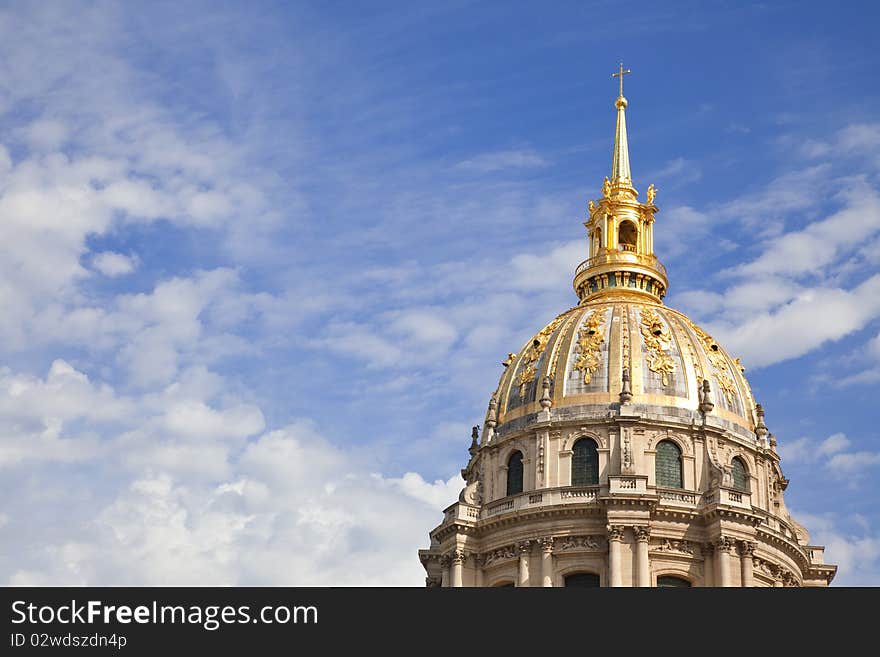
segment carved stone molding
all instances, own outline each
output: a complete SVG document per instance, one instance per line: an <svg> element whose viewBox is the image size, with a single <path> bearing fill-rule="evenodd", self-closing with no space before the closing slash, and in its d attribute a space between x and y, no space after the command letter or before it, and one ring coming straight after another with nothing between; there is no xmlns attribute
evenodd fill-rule
<svg viewBox="0 0 880 657"><path fill-rule="evenodd" d="M529 555L531 551L532 540L526 540L518 543L517 545L517 549L521 555Z"/></svg>
<svg viewBox="0 0 880 657"><path fill-rule="evenodd" d="M467 558L467 554L461 550L454 550L450 555L451 560L453 564L459 565L463 565Z"/></svg>
<svg viewBox="0 0 880 657"><path fill-rule="evenodd" d="M655 449L658 442L665 440L670 440L676 443L682 451L683 455L693 456L691 442L685 436L667 429L667 430L651 433L646 445L646 450L650 451Z"/></svg>
<svg viewBox="0 0 880 657"><path fill-rule="evenodd" d="M694 544L686 540L673 540L666 538L653 548L655 551L693 555L695 551Z"/></svg>
<svg viewBox="0 0 880 657"><path fill-rule="evenodd" d="M599 536L567 536L557 540L556 546L556 550L560 552L577 551L598 551L602 549L602 542Z"/></svg>
<svg viewBox="0 0 880 657"><path fill-rule="evenodd" d="M624 531L625 527L622 525L607 525L608 541L622 541L624 537Z"/></svg>
<svg viewBox="0 0 880 657"><path fill-rule="evenodd" d="M647 542L650 537L650 526L634 526L633 530L636 540L640 542Z"/></svg>
<svg viewBox="0 0 880 657"><path fill-rule="evenodd" d="M517 553L515 547L512 545L508 545L491 551L482 555L484 568L497 561L509 560L517 557Z"/></svg>
<svg viewBox="0 0 880 657"><path fill-rule="evenodd" d="M715 545L717 551L731 552L735 550L736 542L733 538L723 536L716 540Z"/></svg>
<svg viewBox="0 0 880 657"><path fill-rule="evenodd" d="M589 438L595 441L599 449L608 449L608 441L598 433L585 427L583 427L568 435L563 441L561 451L571 450L575 442L582 438Z"/></svg>
<svg viewBox="0 0 880 657"><path fill-rule="evenodd" d="M739 546L740 553L742 557L746 558L750 558L752 557L757 546L757 543L752 541L740 541Z"/></svg>
<svg viewBox="0 0 880 657"><path fill-rule="evenodd" d="M543 537L537 539L540 545L543 552L552 552L554 547L555 538L551 536Z"/></svg>

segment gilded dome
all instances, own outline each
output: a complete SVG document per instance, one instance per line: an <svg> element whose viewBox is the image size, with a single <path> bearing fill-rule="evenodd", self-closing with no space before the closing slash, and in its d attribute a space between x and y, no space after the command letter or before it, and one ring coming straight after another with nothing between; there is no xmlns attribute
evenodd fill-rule
<svg viewBox="0 0 880 657"><path fill-rule="evenodd" d="M782 495L787 486L775 444L738 360L684 314L662 304L670 281L653 248L657 187L649 184L642 202L632 182L627 149L625 107L621 82L611 176L604 179L601 198L588 201L586 259L574 270L573 287L580 303L557 316L504 361L504 372L490 400L481 435L478 425L472 428L469 463L460 471L465 482L458 501L445 509L443 521L431 533L431 548L419 551L429 586L827 586L837 569L824 561L824 547L811 544L808 531L789 514ZM615 78L628 74L621 64Z"/></svg>
<svg viewBox="0 0 880 657"><path fill-rule="evenodd" d="M497 434L501 435L533 419L529 417L542 409L541 400L545 395L544 377L549 378L549 399L558 417L606 414L611 404L619 403L624 384L624 371L628 372L633 403L652 409L652 413L682 422L697 417L701 404L706 401L702 388L704 379L709 381L709 399L714 405L713 414L732 431L753 438L757 420L754 398L741 366L713 337L695 324L684 314L648 299L612 295L586 301L556 317L505 362L505 370L496 393Z"/></svg>

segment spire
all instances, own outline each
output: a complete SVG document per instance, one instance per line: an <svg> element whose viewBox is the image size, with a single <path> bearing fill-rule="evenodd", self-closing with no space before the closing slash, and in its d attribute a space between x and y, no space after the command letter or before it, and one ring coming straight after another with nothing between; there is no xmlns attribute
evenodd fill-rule
<svg viewBox="0 0 880 657"><path fill-rule="evenodd" d="M617 110L617 117L611 178L612 185L631 185L631 177L628 148L625 112L627 101L623 94L623 78L626 74L630 74L632 70L624 69L622 61L619 66L619 71L611 76L619 78L620 86L619 95L615 101L615 106Z"/></svg>
<svg viewBox="0 0 880 657"><path fill-rule="evenodd" d="M632 72L620 63L618 71L611 76L619 79L619 94L615 101L617 119L611 177L605 177L602 186L602 196L598 201L590 200L588 204L589 219L584 224L588 232L589 246L588 258L576 268L573 286L582 302L609 295L637 296L660 302L669 287L665 269L654 253L654 231L655 214L660 210L654 205L657 189L653 184L648 186L645 203L640 202L631 178L625 112L627 101L623 94L623 77Z"/></svg>

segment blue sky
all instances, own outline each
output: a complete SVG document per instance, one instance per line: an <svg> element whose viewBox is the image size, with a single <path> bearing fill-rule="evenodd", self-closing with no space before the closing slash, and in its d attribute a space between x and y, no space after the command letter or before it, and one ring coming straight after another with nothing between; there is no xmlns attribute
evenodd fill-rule
<svg viewBox="0 0 880 657"><path fill-rule="evenodd" d="M657 251L671 274L667 304L687 312L741 359L783 453L788 505L841 567L838 584L880 584L880 532L876 398L880 389L880 105L873 31L879 12L872 3L627 3L472 3L6 3L0 13L0 448L0 582L63 584L422 584L416 552L459 489L471 426L480 422L506 355L574 301L572 270L586 255L584 212L610 168L616 86L609 75L624 59L633 178L638 189L658 185Z"/></svg>

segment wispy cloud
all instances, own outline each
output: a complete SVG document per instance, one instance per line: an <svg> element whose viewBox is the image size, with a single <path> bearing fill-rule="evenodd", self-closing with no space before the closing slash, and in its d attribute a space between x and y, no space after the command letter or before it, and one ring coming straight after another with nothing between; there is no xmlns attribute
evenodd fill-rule
<svg viewBox="0 0 880 657"><path fill-rule="evenodd" d="M487 173L510 170L547 167L550 163L537 153L527 150L505 150L481 154L455 164L455 168L465 171L480 173Z"/></svg>

